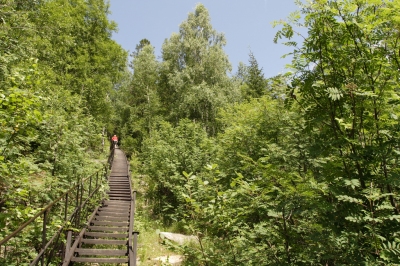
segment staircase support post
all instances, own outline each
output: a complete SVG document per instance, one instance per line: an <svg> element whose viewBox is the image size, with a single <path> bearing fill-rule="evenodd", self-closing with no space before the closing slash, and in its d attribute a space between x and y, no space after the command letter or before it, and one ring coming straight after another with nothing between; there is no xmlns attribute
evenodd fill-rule
<svg viewBox="0 0 400 266"><path fill-rule="evenodd" d="M137 240L139 233L140 232L133 232L133 266L136 266L137 260Z"/></svg>
<svg viewBox="0 0 400 266"><path fill-rule="evenodd" d="M71 248L72 234L72 230L68 230L67 235L66 248L65 252L65 256L67 256L69 253Z"/></svg>
<svg viewBox="0 0 400 266"><path fill-rule="evenodd" d="M46 245L47 231L47 222L48 214L49 210L44 211L43 222L42 239L42 250L44 250ZM44 253L41 258L41 265L43 266L44 264Z"/></svg>

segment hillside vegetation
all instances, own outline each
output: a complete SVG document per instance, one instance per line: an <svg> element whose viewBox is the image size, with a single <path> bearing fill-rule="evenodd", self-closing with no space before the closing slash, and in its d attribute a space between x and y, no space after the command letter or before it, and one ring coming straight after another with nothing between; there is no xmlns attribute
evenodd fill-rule
<svg viewBox="0 0 400 266"><path fill-rule="evenodd" d="M40 1L28 0L0 0L0 240L6 236L77 182L79 178L84 177L103 167L108 149L109 120L112 115L112 107L111 96L127 70L126 66L127 54L110 36L117 26L107 19L108 5L102 0L75 0L71 1L59 0ZM41 248L40 237L40 225L36 230L26 230L16 238L7 243L8 257L13 257L15 262L3 261L5 254L4 245L0 250L0 264L5 265L17 265L27 265ZM59 225L60 221L55 220L49 226L49 235Z"/></svg>
<svg viewBox="0 0 400 266"><path fill-rule="evenodd" d="M163 43L161 59L157 60L151 40L143 39L132 53L132 61L128 63L127 52L110 38L117 25L107 19L108 5L102 0L71 0L25 1L7 0L2 2L0 10L0 236L4 236L61 191L65 190L77 175L85 175L97 167L102 153L108 149L108 135L118 134L122 148L134 161L136 180L142 187L144 207L158 225L171 226L179 232L198 236L198 244L176 247L186 257L185 265L398 265L400 261L400 166L399 104L400 34L400 0L321 0L298 3L300 11L289 14L287 20L274 23L277 32L274 40L292 48L292 63L287 73L266 78L250 50L248 64L241 63L234 75L224 48L227 41L224 35L212 27L209 13L204 5L198 4L172 35ZM306 28L307 36L299 35Z"/></svg>
<svg viewBox="0 0 400 266"><path fill-rule="evenodd" d="M289 15L287 21L274 23L278 27L275 40L293 48L291 70L282 76L265 78L254 56L250 51L248 64L241 64L236 74L229 77L230 64L224 51L225 38L212 27L207 9L201 3L163 44L161 61L156 60L150 41L144 40L138 45L131 63L133 74L130 83L116 94L119 116L118 125L124 147L142 162L138 170L148 185L147 196L154 216L175 227L182 232L198 236L198 246L187 246L179 248L186 256L186 265L396 265L400 264L399 213L399 133L400 1L365 0L335 1L325 0L299 4L300 11ZM307 28L308 36L300 36L302 42L296 43L297 28Z"/></svg>

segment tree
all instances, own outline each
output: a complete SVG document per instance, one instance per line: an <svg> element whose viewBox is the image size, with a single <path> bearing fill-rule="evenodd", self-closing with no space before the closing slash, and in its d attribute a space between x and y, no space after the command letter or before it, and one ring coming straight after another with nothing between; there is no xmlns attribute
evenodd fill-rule
<svg viewBox="0 0 400 266"><path fill-rule="evenodd" d="M150 41L146 39L141 39L143 40L140 40L139 44L136 45L135 50L131 55L132 57L136 57L143 48L148 45L151 45ZM130 66L133 68L133 65Z"/></svg>
<svg viewBox="0 0 400 266"><path fill-rule="evenodd" d="M253 98L257 98L260 97L266 93L266 81L262 72L262 68L260 69L258 65L258 63L252 52L250 50L249 59L249 63L247 80L246 82L248 86L248 96Z"/></svg>
<svg viewBox="0 0 400 266"><path fill-rule="evenodd" d="M88 113L105 122L109 119L111 108L109 97L109 93L118 82L126 67L127 52L122 49L111 37L112 32L116 30L116 24L107 18L109 5L102 0L92 0L88 1L80 0L73 1L53 0L43 4L40 10L34 17L34 21L39 29L34 40L38 51L38 58L44 72L48 74L53 82L51 86L70 90L74 94L81 95L82 104Z"/></svg>
<svg viewBox="0 0 400 266"><path fill-rule="evenodd" d="M193 139L169 125L164 127L145 154L150 162L144 166L148 174L159 179L161 184L167 184L175 202L166 208L171 216L178 217L186 230L199 236L200 247L183 247L191 264L228 265L344 265L396 265L400 263L399 196L399 96L399 19L400 1L323 0L300 3L301 11L290 15L288 22L281 22L283 28L277 32L276 39L288 38L287 45L294 47L293 73L267 79L265 95L244 103L223 107L218 116L222 129L212 142L202 141L201 148L208 144L217 150L206 149L199 154L211 154L210 158L183 152L199 145L188 141ZM164 70L170 67L173 71L162 73L163 89L184 101L181 91L190 94L190 82L195 83L194 74L202 60L189 72L190 62L197 58L192 53L179 58L181 49L175 43L186 40L186 35L172 35L163 52L175 60L165 61ZM295 33L294 25L303 25L309 30L301 46L291 39ZM189 158L206 158L191 165ZM185 51L192 51L193 43L188 42ZM165 156L164 149L175 156Z"/></svg>
<svg viewBox="0 0 400 266"><path fill-rule="evenodd" d="M154 213L162 217L168 224L173 221L177 222L186 216L186 208L185 199L182 194L186 189L186 185L189 177L183 173L187 171L194 173L198 173L202 171L203 166L207 164L212 150L212 146L207 138L207 133L198 124L182 118L177 126L173 126L169 123L162 120L150 138L145 138L140 159L144 162L141 170L143 174L149 177L149 187L147 194L152 204Z"/></svg>
<svg viewBox="0 0 400 266"><path fill-rule="evenodd" d="M187 118L201 122L210 134L216 134L216 128L215 119L218 108L223 106L227 103L235 101L240 97L238 89L233 87L227 74L231 69L228 59L223 50L225 43L225 39L223 34L217 33L212 27L207 9L202 4L198 4L193 13L189 13L188 19L180 25L179 33L174 33L169 39L164 42L162 49L162 56L163 60L160 81L159 95L163 104L166 108L165 112L171 121L175 123L182 118Z"/></svg>
<svg viewBox="0 0 400 266"><path fill-rule="evenodd" d="M293 40L286 43L295 48L293 66L295 73L290 94L295 96L290 100L297 102L305 112L305 117L308 122L304 133L312 136L313 141L308 144L313 163L311 170L316 180L328 187L323 198L332 205L321 218L325 228L331 229L329 246L340 253L341 260L332 253L325 255L328 263L374 264L399 263L397 239L399 216L399 188L397 180L399 131L398 115L400 111L398 107L399 92L396 85L399 77L399 16L398 12L400 5L399 1L369 1L315 1L301 5L304 16L304 24L308 29L308 35L299 49ZM292 14L291 19L292 23L283 23L283 28L277 34L277 38L290 38L296 33L293 25L300 24L300 14Z"/></svg>
<svg viewBox="0 0 400 266"><path fill-rule="evenodd" d="M0 112L0 235L5 236L34 213L42 208L44 203L52 200L75 181L78 176L85 175L100 165L93 159L102 155L100 129L109 117L111 105L108 96L126 68L126 52L111 39L111 34L117 25L107 19L108 5L102 0L80 0L18 1L8 0L2 1L0 13L1 20L0 35ZM29 238L22 237L27 248L17 248L10 243L9 256L21 257L24 262L29 260L32 253L34 243L29 243ZM3 255L0 264L10 265ZM36 232L30 232L31 236Z"/></svg>
<svg viewBox="0 0 400 266"><path fill-rule="evenodd" d="M154 54L154 47L142 40L137 47L141 47L134 56L131 65L133 72L130 83L123 93L125 97L123 100L129 110L129 117L126 122L120 121L126 125L122 132L126 137L135 138L136 140L136 149L140 149L142 141L145 137L149 136L158 118L160 111L159 97L157 93L159 67L159 63Z"/></svg>

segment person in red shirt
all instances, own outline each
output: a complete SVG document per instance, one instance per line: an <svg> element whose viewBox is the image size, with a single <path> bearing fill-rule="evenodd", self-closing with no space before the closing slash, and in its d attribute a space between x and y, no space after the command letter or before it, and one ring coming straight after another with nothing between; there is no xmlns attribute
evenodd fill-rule
<svg viewBox="0 0 400 266"><path fill-rule="evenodd" d="M111 139L114 145L115 148L118 142L118 138L115 134Z"/></svg>

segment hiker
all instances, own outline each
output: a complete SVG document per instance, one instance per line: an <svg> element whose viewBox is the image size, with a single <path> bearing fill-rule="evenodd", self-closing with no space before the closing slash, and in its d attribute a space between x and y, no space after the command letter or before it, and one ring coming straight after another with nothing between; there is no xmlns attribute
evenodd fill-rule
<svg viewBox="0 0 400 266"><path fill-rule="evenodd" d="M115 134L111 139L113 144L114 144L114 148L115 148L118 142L118 138Z"/></svg>

